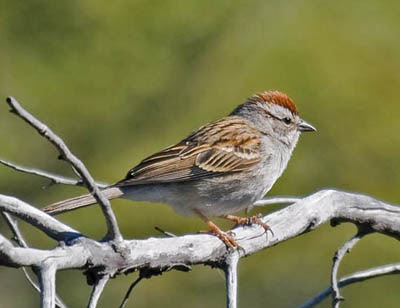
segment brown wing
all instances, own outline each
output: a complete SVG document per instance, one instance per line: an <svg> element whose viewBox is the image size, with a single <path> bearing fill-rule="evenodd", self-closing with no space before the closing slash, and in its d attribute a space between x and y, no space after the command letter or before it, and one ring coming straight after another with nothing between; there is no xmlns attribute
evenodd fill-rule
<svg viewBox="0 0 400 308"><path fill-rule="evenodd" d="M143 160L140 164L129 171L125 179L115 184L118 186L123 186L154 183L165 183L191 180L245 170L250 168L260 161L259 149L260 143L260 135L257 130L249 126L246 121L239 117L234 116L230 116L213 123L207 124L177 144L169 147Z"/></svg>

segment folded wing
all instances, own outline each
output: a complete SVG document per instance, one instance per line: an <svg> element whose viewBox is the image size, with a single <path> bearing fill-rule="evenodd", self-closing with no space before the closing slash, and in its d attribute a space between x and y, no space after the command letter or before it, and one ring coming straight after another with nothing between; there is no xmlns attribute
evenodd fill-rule
<svg viewBox="0 0 400 308"><path fill-rule="evenodd" d="M230 116L213 123L208 124L202 127L177 144L169 147L143 160L140 164L129 171L125 179L114 185L117 186L125 186L156 183L163 183L187 181L246 170L251 168L260 161L260 155L259 151L260 143L260 133L242 118L235 116Z"/></svg>

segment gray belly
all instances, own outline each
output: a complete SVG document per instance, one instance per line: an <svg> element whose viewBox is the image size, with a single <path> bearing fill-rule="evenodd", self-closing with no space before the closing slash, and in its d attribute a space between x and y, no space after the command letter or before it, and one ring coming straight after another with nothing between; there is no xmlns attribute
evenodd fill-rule
<svg viewBox="0 0 400 308"><path fill-rule="evenodd" d="M263 185L263 180L258 177L244 179L230 176L222 176L213 178L194 181L163 184L140 185L127 187L122 187L124 194L123 198L130 199L136 201L144 201L165 203L171 205L177 213L188 215L195 215L194 210L200 211L203 215L210 216L220 216L235 213L250 206L256 201L263 197L272 185Z"/></svg>

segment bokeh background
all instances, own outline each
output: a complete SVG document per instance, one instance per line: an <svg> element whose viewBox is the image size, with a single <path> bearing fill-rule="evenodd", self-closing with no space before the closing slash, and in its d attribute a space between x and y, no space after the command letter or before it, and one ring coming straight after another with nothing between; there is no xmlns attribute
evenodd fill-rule
<svg viewBox="0 0 400 308"><path fill-rule="evenodd" d="M391 203L399 203L400 171L399 99L400 85L400 2L372 0L342 1L119 1L51 1L39 0L21 1L1 0L0 5L0 157L21 164L69 176L75 175L67 164L58 160L56 151L23 122L8 112L4 97L11 95L59 134L85 163L97 180L111 183L118 180L143 157L175 142L204 123L222 117L254 92L270 89L278 89L287 93L296 101L302 116L318 128L318 133L303 135L286 172L269 194L301 196L329 187L368 194ZM335 228L325 225L317 230L242 260L240 267L239 303L241 307L295 307L328 285L332 257L336 248L355 233L354 226L346 224ZM166 302L172 307L224 307L225 298L223 273L198 265L191 273L172 272L144 281L136 287L128 307L164 307ZM124 235L128 238L144 238L157 235L154 225L178 234L192 233L205 228L199 219L179 216L169 206L116 200L113 205ZM85 189L62 186L48 186L48 181L0 166L0 193L18 197L40 207L51 202L83 193ZM400 302L399 288L400 276L390 276L344 288L345 307L398 307ZM369 267L397 261L400 251L398 241L379 235L366 237L345 259L339 273L345 274ZM0 268L0 301L2 307L38 307L38 295L30 286L20 270ZM82 274L76 271L64 271L57 275L58 292L71 307L82 307L86 305L90 290ZM63 215L59 219L100 240L106 229L99 209L94 207ZM118 307L135 274L111 280L101 300L101 307ZM57 244L22 222L21 226L32 246L50 248ZM281 205L253 210L265 212L278 210ZM0 221L0 232L10 235L4 221ZM319 307L331 307L328 299ZM226 228L231 225L215 220Z"/></svg>

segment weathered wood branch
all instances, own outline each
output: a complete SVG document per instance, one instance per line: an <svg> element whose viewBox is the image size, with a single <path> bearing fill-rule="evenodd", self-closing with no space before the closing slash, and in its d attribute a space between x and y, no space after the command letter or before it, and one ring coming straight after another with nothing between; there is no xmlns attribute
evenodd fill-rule
<svg viewBox="0 0 400 308"><path fill-rule="evenodd" d="M56 240L61 241L67 240L72 237L76 237L81 235L78 231L72 228L56 219L52 217L40 210L14 197L3 195L0 194L0 209L17 217L36 227L50 237Z"/></svg>
<svg viewBox="0 0 400 308"><path fill-rule="evenodd" d="M14 236L13 237L14 242L20 247L25 248L29 248L28 244L19 228L17 221L8 213L0 211L0 213L3 217L10 228ZM22 267L22 270L25 276L28 281L36 291L41 292L40 288L27 271L26 267ZM55 297L56 303L56 307L64 308L68 308L59 296L56 293ZM40 277L40 270L38 267L32 266L32 270L34 274L38 277Z"/></svg>
<svg viewBox="0 0 400 308"><path fill-rule="evenodd" d="M238 263L241 256L237 253L231 253L226 259L224 268L226 284L226 298L227 308L237 308L237 299L238 277Z"/></svg>
<svg viewBox="0 0 400 308"><path fill-rule="evenodd" d="M99 299L109 279L109 275L105 275L103 276L95 282L92 292L90 296L89 302L87 307L90 308L95 308L97 305Z"/></svg>
<svg viewBox="0 0 400 308"><path fill-rule="evenodd" d="M56 294L56 273L57 269L56 265L52 262L48 262L45 260L40 270L40 278L41 294L40 292L41 306L43 308L51 308L55 307L56 301L55 302Z"/></svg>
<svg viewBox="0 0 400 308"><path fill-rule="evenodd" d="M107 224L108 237L118 242L122 240L122 236L120 232L119 227L109 201L103 194L84 164L71 152L65 142L46 125L37 119L27 111L12 97L8 97L6 100L11 109L10 111L22 119L35 129L40 135L44 137L56 147L60 154L59 158L68 162L78 174L87 188L91 192L101 208Z"/></svg>
<svg viewBox="0 0 400 308"><path fill-rule="evenodd" d="M12 169L20 172L34 175L42 177L50 180L52 184L58 184L78 186L84 186L84 182L80 179L76 179L62 176L41 170L34 168L24 167L6 160L0 158L0 164L1 164ZM101 188L104 188L108 186L106 183L96 182L96 185Z"/></svg>
<svg viewBox="0 0 400 308"><path fill-rule="evenodd" d="M368 231L364 232L362 227L359 227L357 234L341 246L335 253L333 260L331 275L332 302L332 308L340 308L340 302L344 300L344 297L340 293L338 281L337 277L338 273L339 266L344 257L346 253L349 253L352 248L366 235L369 233Z"/></svg>
<svg viewBox="0 0 400 308"><path fill-rule="evenodd" d="M3 238L0 238L0 261L9 260L16 266L40 266L45 259L52 259L58 269L77 268L104 268L103 272L113 275L134 270L149 270L157 272L173 268L179 269L182 265L205 264L220 265L229 253L222 242L214 236L202 234L180 236L171 238L150 238L143 240L124 240L118 250L108 242L98 242L85 237L79 237L75 239L68 238L68 246L59 246L51 250L43 250L14 247ZM400 239L400 208L390 205L367 196L331 190L323 190L305 198L283 209L266 216L261 219L273 228L274 235L266 234L260 226L240 227L233 230L236 239L243 249L238 252L240 256L252 254L262 249L279 244L284 241L312 230L332 219L335 224L339 222L351 222L357 225L368 226L372 232L382 233ZM17 199L11 205L8 201L10 197L0 196L0 210L11 213L42 229L53 238L65 241L65 236L59 235L68 232L79 233L46 214L42 213L43 218L38 221L36 213L40 211ZM18 211L15 211L15 203L18 203Z"/></svg>
<svg viewBox="0 0 400 308"><path fill-rule="evenodd" d="M393 264L388 264L368 269L356 272L352 274L345 276L339 280L338 286L341 288L348 285L379 277L388 275L399 274L400 272L400 263L395 263ZM330 286L310 299L306 302L296 308L309 308L314 307L320 303L333 292L332 286Z"/></svg>

